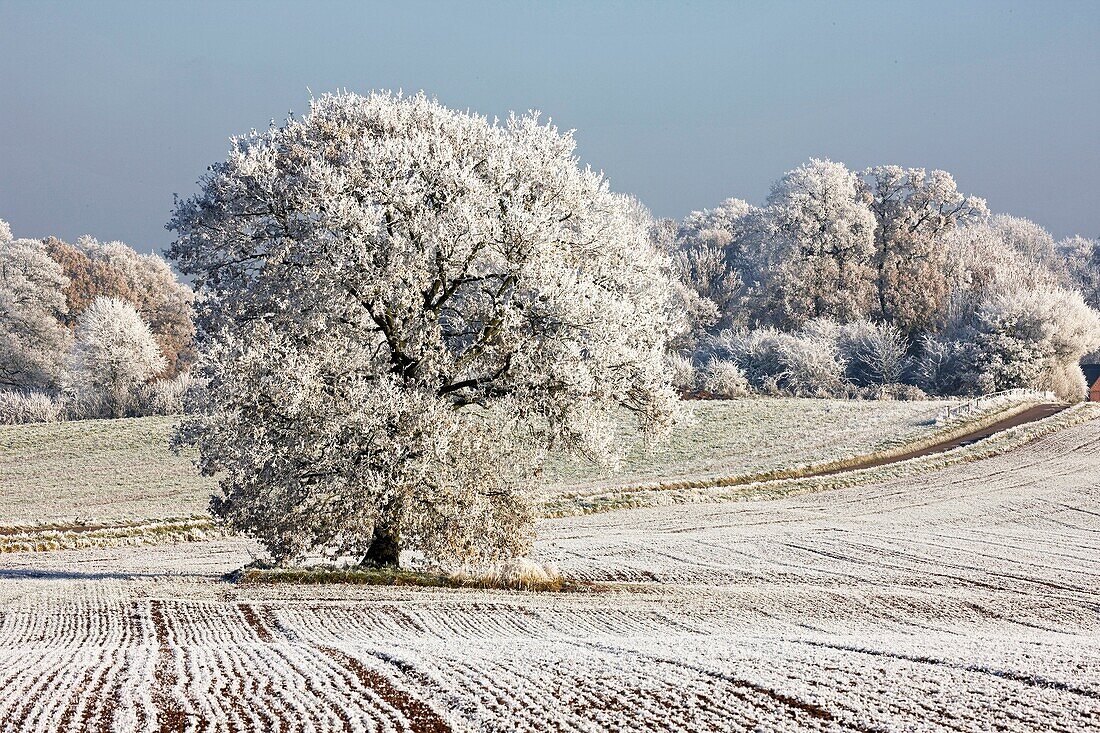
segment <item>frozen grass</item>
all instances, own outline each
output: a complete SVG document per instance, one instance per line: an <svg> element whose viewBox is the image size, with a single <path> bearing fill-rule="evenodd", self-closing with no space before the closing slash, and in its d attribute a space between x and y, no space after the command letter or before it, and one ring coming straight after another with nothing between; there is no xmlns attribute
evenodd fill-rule
<svg viewBox="0 0 1100 733"><path fill-rule="evenodd" d="M79 523L121 523L205 514L213 482L196 474L189 455L175 455L167 448L174 417L148 417L124 419L0 426L0 525L25 525Z"/></svg>
<svg viewBox="0 0 1100 733"><path fill-rule="evenodd" d="M551 461L546 470L551 496L595 493L616 487L657 483L669 484L684 480L697 481L718 477L763 474L805 465L827 463L858 455L880 452L916 441L939 431L934 420L944 407L958 401L865 401L787 398L754 398L728 401L693 401L684 403L694 418L674 428L670 436L652 452L639 447L626 458L618 474L601 474L582 462L558 459Z"/></svg>
<svg viewBox="0 0 1100 733"><path fill-rule="evenodd" d="M195 541L225 534L206 517L186 517L158 520L147 520L107 525L54 525L19 527L4 527L0 534L0 553L63 550L124 545L138 545L171 542Z"/></svg>
<svg viewBox="0 0 1100 733"><path fill-rule="evenodd" d="M922 474L956 465L1000 455L1044 436L1100 418L1100 404L1081 403L1051 417L1003 431L984 440L944 452L927 455L881 466L822 476L800 476L796 470L789 475L767 475L749 480L736 476L619 488L604 492L560 497L547 502L543 508L543 516L556 517L596 513L615 510L689 503L738 501L779 497L851 487ZM986 423L994 422L1019 409L1010 408L969 423L949 427L943 436L929 437L928 441L951 437Z"/></svg>
<svg viewBox="0 0 1100 733"><path fill-rule="evenodd" d="M171 454L167 446L174 419L168 416L0 427L0 525L110 524L204 515L215 482L196 474L189 455ZM947 402L880 402L765 398L734 401L693 402L688 405L695 419L674 429L670 438L653 452L638 449L627 458L620 473L606 476L585 463L553 460L546 470L550 495L580 494L651 481L667 482L775 470L870 452L911 441L935 430L934 418Z"/></svg>

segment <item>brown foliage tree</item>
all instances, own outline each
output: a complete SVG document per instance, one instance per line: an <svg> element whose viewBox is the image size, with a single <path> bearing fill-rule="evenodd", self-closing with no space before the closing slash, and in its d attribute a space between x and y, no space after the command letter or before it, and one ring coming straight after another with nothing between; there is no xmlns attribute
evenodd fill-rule
<svg viewBox="0 0 1100 733"><path fill-rule="evenodd" d="M141 254L120 242L101 243L90 237L83 237L74 245L50 236L45 242L49 254L62 268L69 281L64 293L68 309L65 324L73 327L80 315L99 297L117 298L133 305L149 325L168 364L159 376L170 378L187 369L193 358L192 343L194 332L191 307L193 295L188 287L180 282L163 259L153 254Z"/></svg>

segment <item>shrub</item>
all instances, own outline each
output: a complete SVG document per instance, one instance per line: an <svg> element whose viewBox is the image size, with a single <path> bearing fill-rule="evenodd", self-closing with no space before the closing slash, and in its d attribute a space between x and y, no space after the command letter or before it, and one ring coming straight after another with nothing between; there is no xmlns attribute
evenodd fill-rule
<svg viewBox="0 0 1100 733"><path fill-rule="evenodd" d="M705 340L700 359L706 362L713 360L732 362L738 366L750 384L757 389L762 389L766 380L778 377L782 370L778 347L778 343L786 335L774 329L766 328L747 331L725 330Z"/></svg>
<svg viewBox="0 0 1100 733"><path fill-rule="evenodd" d="M799 336L788 336L778 339L777 348L781 368L779 384L787 391L796 396L821 397L837 396L845 391L844 373L845 365L835 342L807 335Z"/></svg>
<svg viewBox="0 0 1100 733"><path fill-rule="evenodd" d="M890 385L902 382L910 362L907 355L908 345L904 336L898 328L890 324L860 320L845 325L839 331L839 348L846 362L846 377L859 386Z"/></svg>
<svg viewBox="0 0 1100 733"><path fill-rule="evenodd" d="M943 395L965 395L978 393L977 375L978 371L978 354L974 345L960 340L937 336L926 336L921 339L917 356L913 369L913 377L916 384L928 393Z"/></svg>
<svg viewBox="0 0 1100 733"><path fill-rule="evenodd" d="M9 425L39 422L57 422L67 419L66 405L62 399L46 393L33 391L0 391L0 423Z"/></svg>
<svg viewBox="0 0 1100 733"><path fill-rule="evenodd" d="M184 372L171 379L159 379L147 384L143 390L139 409L142 415L170 415L183 413L184 407L184 398L187 391L191 386L193 380L188 372Z"/></svg>
<svg viewBox="0 0 1100 733"><path fill-rule="evenodd" d="M702 373L701 388L714 397L732 398L744 396L750 392L750 386L743 372L736 364L731 361L716 359L711 359L705 366Z"/></svg>
<svg viewBox="0 0 1100 733"><path fill-rule="evenodd" d="M681 394L689 394L699 388L698 377L694 364L690 359L678 353L670 353L667 358L668 366L671 377L672 386Z"/></svg>
<svg viewBox="0 0 1100 733"><path fill-rule="evenodd" d="M828 328L826 322L817 322L808 333L790 334L767 328L748 331L725 331L707 340L703 356L706 361L728 362L737 367L750 386L766 394L792 394L798 396L834 396L844 392L844 363L834 341L827 337Z"/></svg>

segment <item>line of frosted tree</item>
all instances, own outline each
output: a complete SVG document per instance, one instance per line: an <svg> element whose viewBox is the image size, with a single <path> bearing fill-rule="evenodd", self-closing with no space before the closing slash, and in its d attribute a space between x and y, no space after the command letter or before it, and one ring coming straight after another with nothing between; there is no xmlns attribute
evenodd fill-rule
<svg viewBox="0 0 1100 733"><path fill-rule="evenodd" d="M193 356L192 290L181 283L162 257L140 253L120 242L101 243L90 237L82 237L73 245L52 237L45 239L13 238L8 224L0 219L0 422L15 423L97 417L118 417L179 412L188 381L186 370Z"/></svg>
<svg viewBox="0 0 1100 733"><path fill-rule="evenodd" d="M655 238L674 258L691 327L671 362L680 391L732 397L750 392L820 396L918 397L924 394L969 395L1020 387L1050 390L1074 402L1086 393L1079 362L1100 347L1100 242L1077 236L1057 242L1038 224L1008 215L990 216L985 200L961 194L949 172L881 165L857 173L834 161L812 159L775 182L763 208L730 198L716 208L694 212L679 223L666 219L655 224Z"/></svg>

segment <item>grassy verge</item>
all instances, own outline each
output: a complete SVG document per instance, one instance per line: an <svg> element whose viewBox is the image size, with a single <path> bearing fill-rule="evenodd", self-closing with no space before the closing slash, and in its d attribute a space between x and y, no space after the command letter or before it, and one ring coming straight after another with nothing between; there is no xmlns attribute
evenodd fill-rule
<svg viewBox="0 0 1100 733"><path fill-rule="evenodd" d="M0 553L44 551L78 549L93 547L151 544L169 542L193 541L212 538L224 534L208 517L188 517L102 526L62 525L49 525L30 527L0 527Z"/></svg>
<svg viewBox="0 0 1100 733"><path fill-rule="evenodd" d="M260 585L289 584L302 585L335 584L351 585L489 589L560 593L597 591L601 589L600 584L572 580L562 577L505 579L496 577L421 571L398 568L338 568L323 566L306 568L247 567L230 574L227 579L242 585Z"/></svg>

